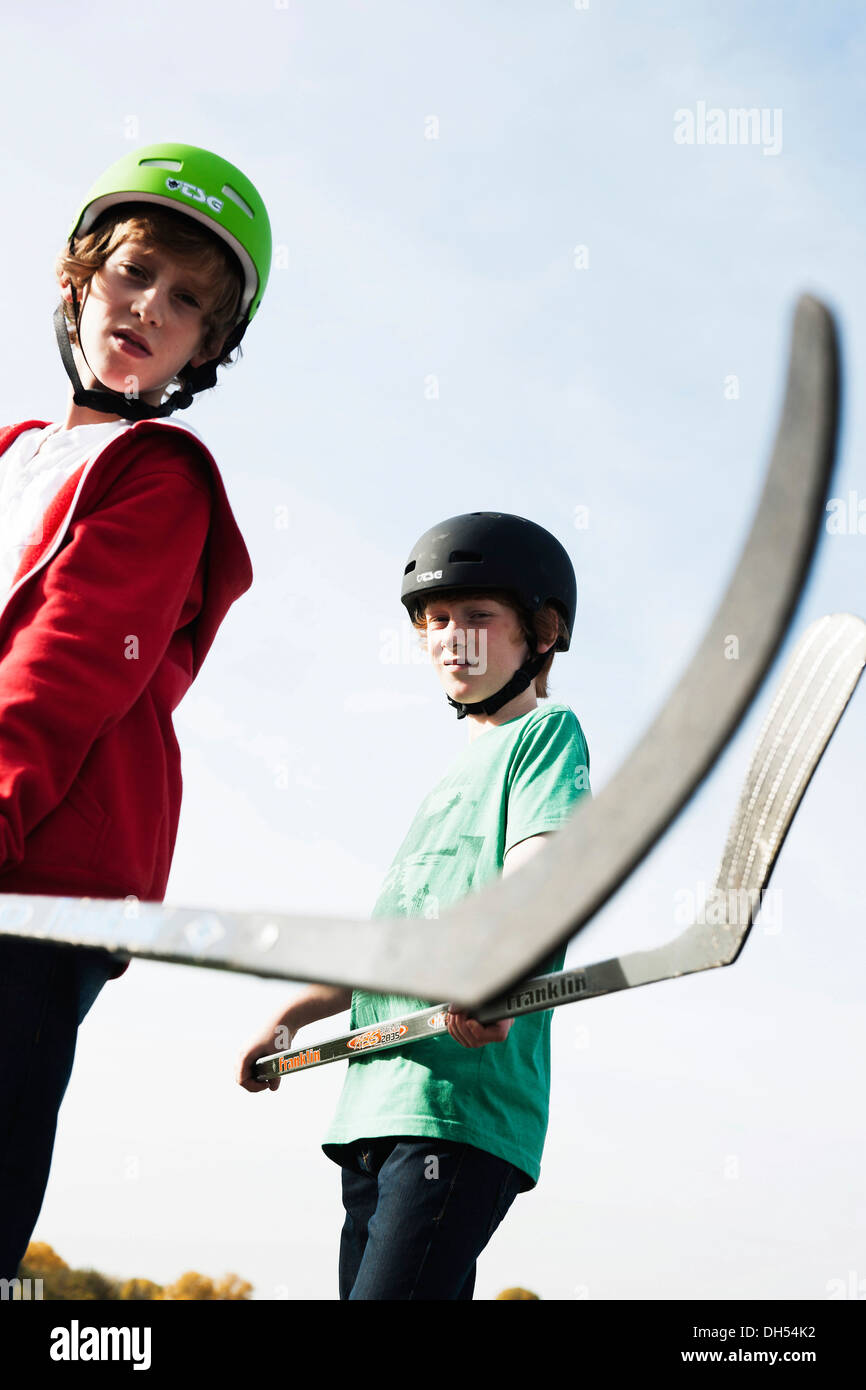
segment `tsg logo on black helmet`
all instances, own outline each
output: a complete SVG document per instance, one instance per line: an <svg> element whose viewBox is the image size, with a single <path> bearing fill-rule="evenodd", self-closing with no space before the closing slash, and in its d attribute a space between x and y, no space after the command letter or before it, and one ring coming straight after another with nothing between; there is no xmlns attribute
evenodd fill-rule
<svg viewBox="0 0 866 1390"><path fill-rule="evenodd" d="M415 544L404 568L400 600L408 607L417 602L419 585L466 592L500 589L510 591L533 613L550 600L561 612L570 635L573 629L577 600L576 580L571 559L559 539L529 519L501 512L481 511L451 517L431 528ZM557 650L567 650L568 640L557 639Z"/></svg>

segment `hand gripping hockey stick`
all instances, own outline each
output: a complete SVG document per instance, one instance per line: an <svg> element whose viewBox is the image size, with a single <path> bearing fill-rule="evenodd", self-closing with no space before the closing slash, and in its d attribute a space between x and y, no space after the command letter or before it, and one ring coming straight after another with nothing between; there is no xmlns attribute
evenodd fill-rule
<svg viewBox="0 0 866 1390"><path fill-rule="evenodd" d="M796 309L784 405L770 466L751 529L729 585L697 651L657 718L608 785L594 799L584 798L541 855L506 880L501 878L444 912L432 928L427 919L303 917L268 911L225 911L126 900L0 895L0 933L101 949L118 954L245 972L261 976L349 985L425 999L449 998L468 1008L524 978L560 944L576 934L645 857L697 789L736 730L776 654L795 611L817 543L834 462L838 407L838 366L835 328L829 311L813 297L802 296ZM726 660L726 644L733 634L739 640L739 660Z"/></svg>
<svg viewBox="0 0 866 1390"><path fill-rule="evenodd" d="M471 1012L484 1024L733 963L745 943L782 845L806 789L866 665L866 623L851 615L839 614L814 621L797 644L759 737L728 835L715 883L697 921L673 941L656 948L528 980ZM266 1080L327 1063L376 1053L444 1032L447 1004L442 1004L353 1031L320 1044L263 1057L256 1062L255 1079Z"/></svg>

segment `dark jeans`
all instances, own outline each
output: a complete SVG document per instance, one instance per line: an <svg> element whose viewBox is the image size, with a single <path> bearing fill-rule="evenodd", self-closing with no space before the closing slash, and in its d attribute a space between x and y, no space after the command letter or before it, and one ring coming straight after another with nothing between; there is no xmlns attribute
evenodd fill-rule
<svg viewBox="0 0 866 1390"><path fill-rule="evenodd" d="M360 1141L343 1147L342 1184L346 1217L341 1238L339 1278L341 1300L472 1300L477 1259L526 1182L525 1175L509 1163L470 1145L433 1138L387 1137Z"/></svg>
<svg viewBox="0 0 866 1390"><path fill-rule="evenodd" d="M15 1278L41 1208L48 1179L59 1110L71 1074L78 1028L109 975L112 960L101 952L4 937L0 939L0 1278Z"/></svg>

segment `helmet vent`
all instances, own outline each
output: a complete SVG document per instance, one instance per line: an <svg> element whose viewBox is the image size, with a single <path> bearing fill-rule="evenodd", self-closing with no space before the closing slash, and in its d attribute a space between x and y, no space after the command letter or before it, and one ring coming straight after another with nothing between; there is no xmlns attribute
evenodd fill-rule
<svg viewBox="0 0 866 1390"><path fill-rule="evenodd" d="M449 563L460 562L472 562L479 563L483 561L483 557L480 553L464 550L453 550L449 556Z"/></svg>
<svg viewBox="0 0 866 1390"><path fill-rule="evenodd" d="M174 172L182 171L183 165L182 161L166 158L147 158L139 161L139 167L153 167L164 168Z"/></svg>
<svg viewBox="0 0 866 1390"><path fill-rule="evenodd" d="M234 188L227 184L223 186L221 191L223 195L235 203L251 220L255 220L253 211L248 204Z"/></svg>
<svg viewBox="0 0 866 1390"><path fill-rule="evenodd" d="M416 560L411 560L406 566L404 571L404 575L411 573L415 569L416 565Z"/></svg>

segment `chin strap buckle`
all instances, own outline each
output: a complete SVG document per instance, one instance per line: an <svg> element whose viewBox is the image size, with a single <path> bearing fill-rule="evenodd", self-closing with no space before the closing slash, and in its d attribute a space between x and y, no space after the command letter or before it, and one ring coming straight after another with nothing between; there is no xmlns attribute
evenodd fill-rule
<svg viewBox="0 0 866 1390"><path fill-rule="evenodd" d="M530 683L540 671L549 654L549 650L530 657L515 673L506 685L499 691L485 700L473 703L463 703L455 701L451 696L446 695L449 704L458 711L457 716L458 720L464 718L468 714L493 714L529 687Z"/></svg>

